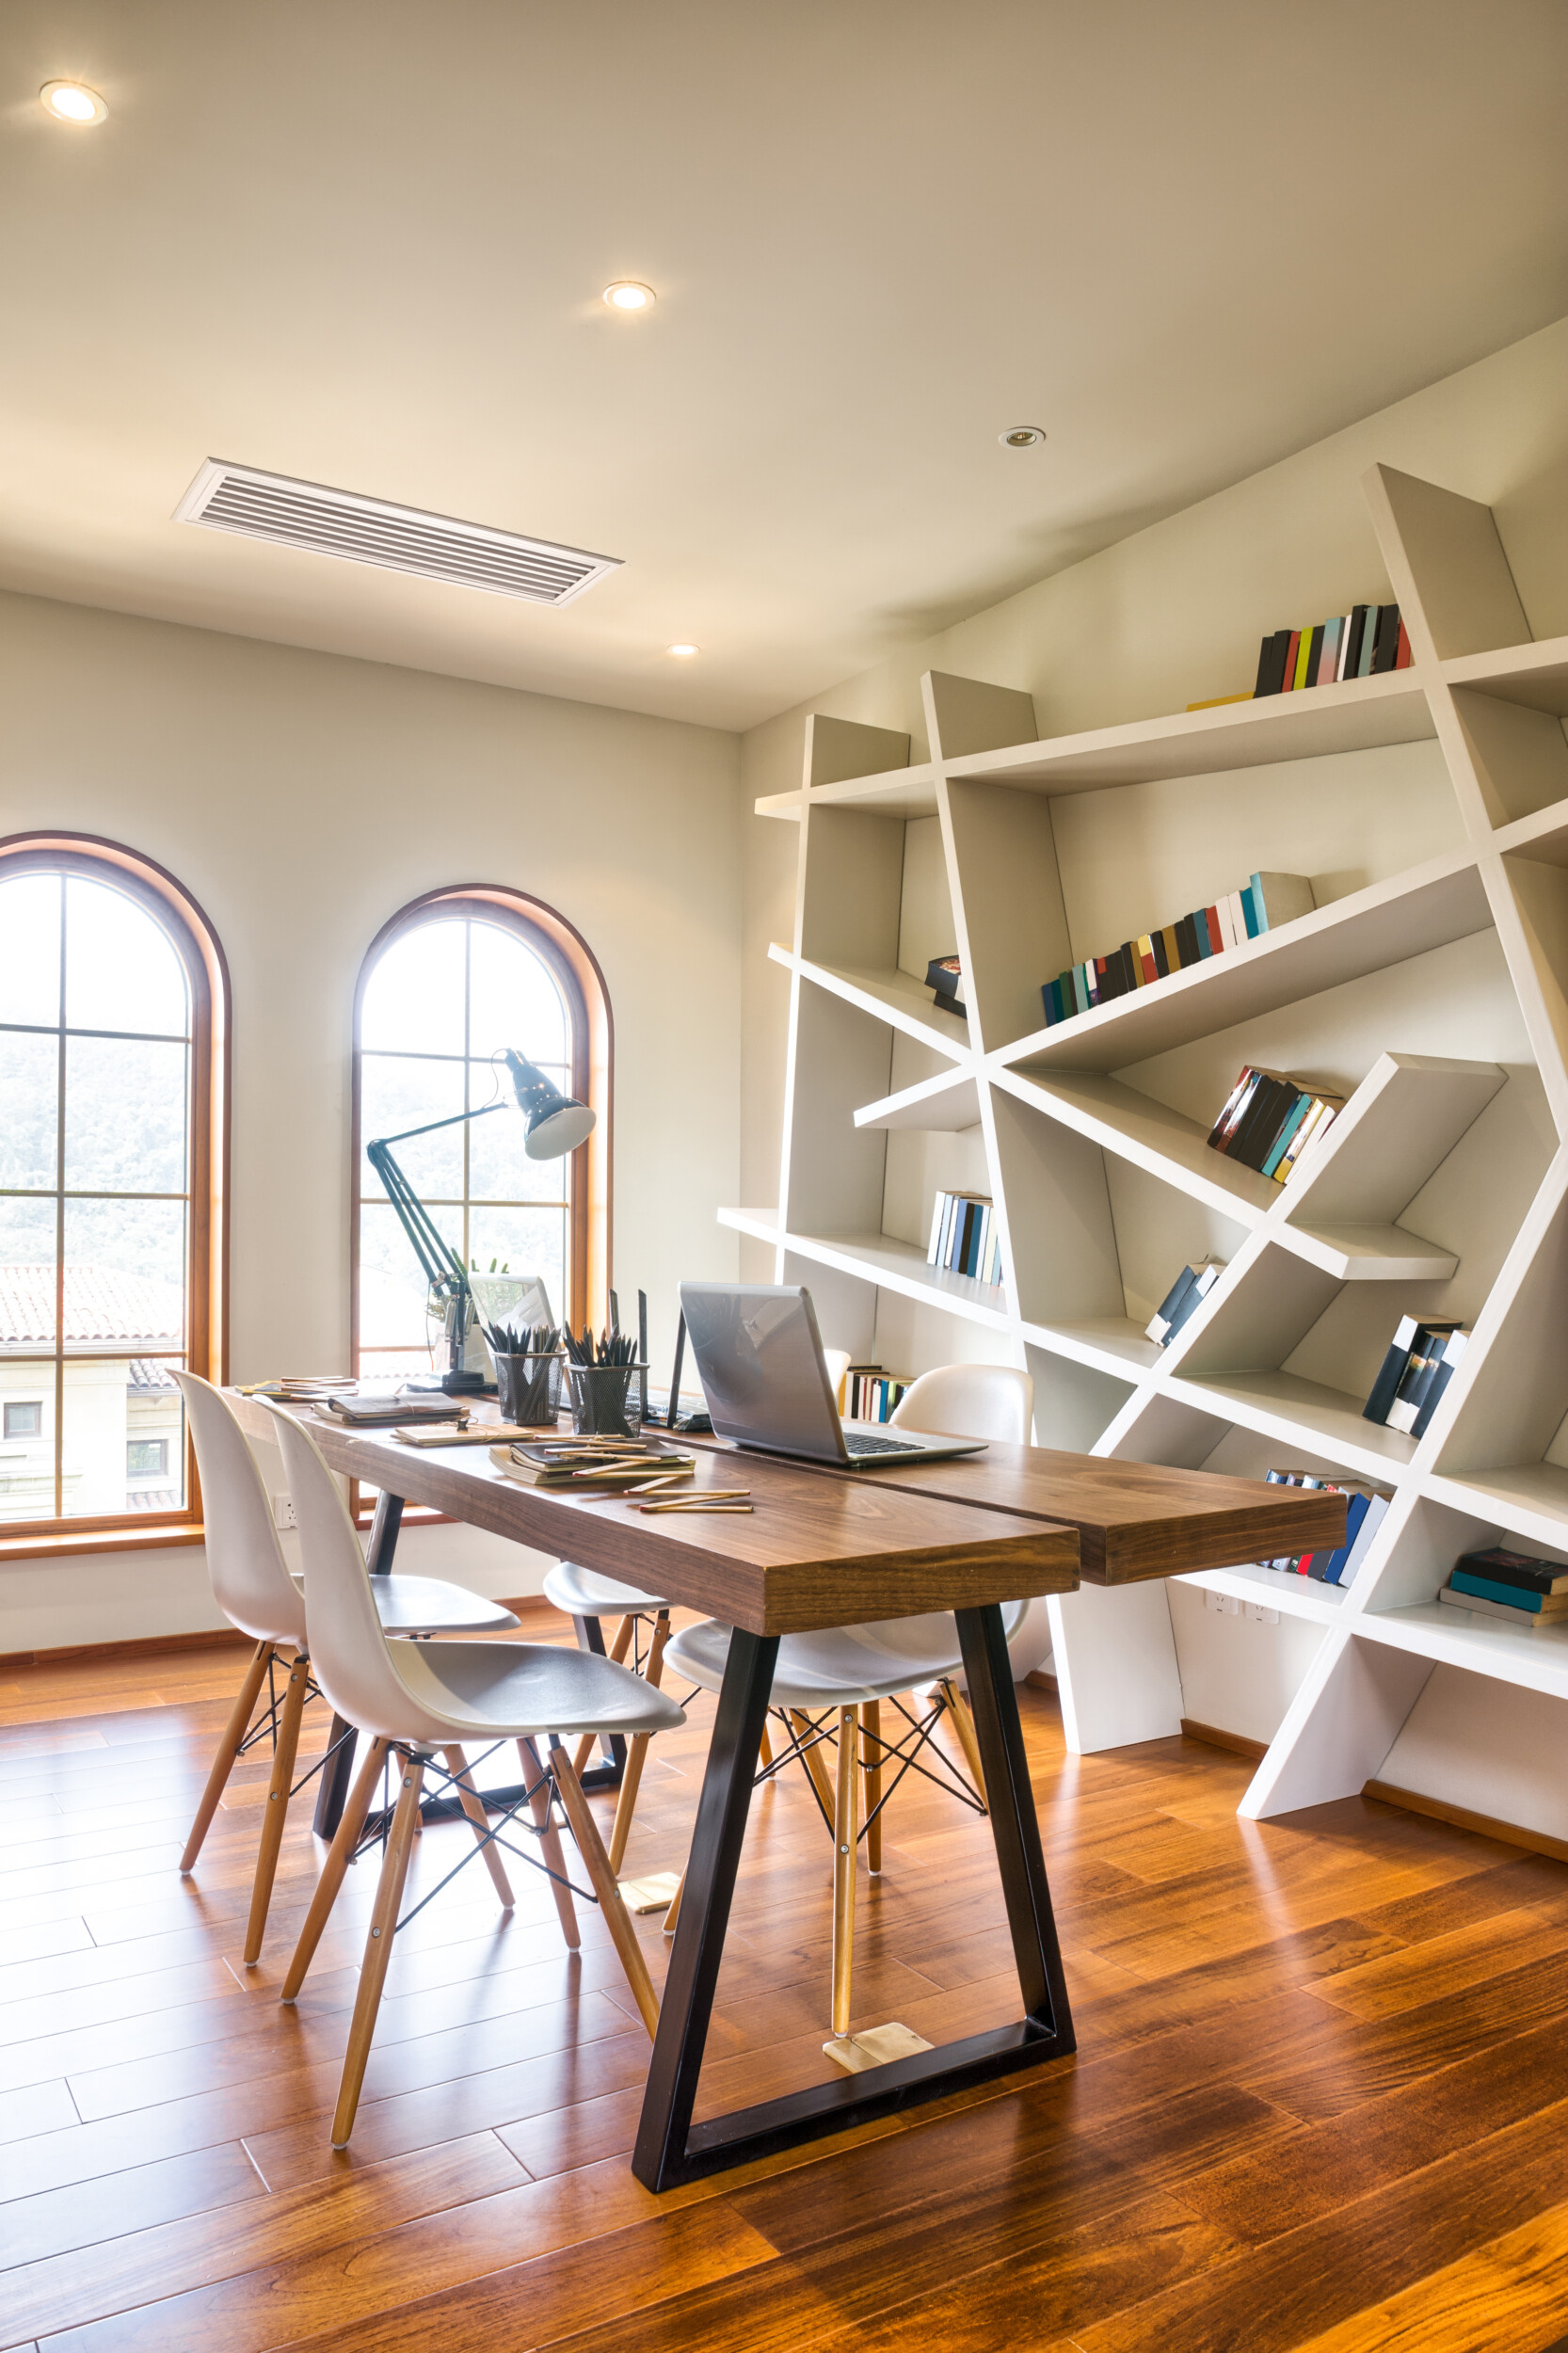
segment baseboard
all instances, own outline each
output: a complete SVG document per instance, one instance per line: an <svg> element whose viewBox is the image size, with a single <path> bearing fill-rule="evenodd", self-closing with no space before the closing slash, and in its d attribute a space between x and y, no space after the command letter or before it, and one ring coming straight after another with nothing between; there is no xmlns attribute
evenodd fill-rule
<svg viewBox="0 0 1568 2353"><path fill-rule="evenodd" d="M48 1665L103 1658L128 1658L177 1654L211 1648L255 1648L253 1638L232 1628L216 1628L199 1631L31 1650L0 1655L0 1671L32 1665Z"/></svg>
<svg viewBox="0 0 1568 2353"><path fill-rule="evenodd" d="M1029 1673L1024 1679L1026 1686L1055 1695L1059 1694L1059 1682L1056 1674L1041 1668Z"/></svg>
<svg viewBox="0 0 1568 2353"><path fill-rule="evenodd" d="M1212 1726L1183 1717L1180 1721L1180 1732L1185 1737L1238 1754L1255 1762L1262 1759L1266 1754L1269 1744L1240 1734Z"/></svg>
<svg viewBox="0 0 1568 2353"><path fill-rule="evenodd" d="M1369 1779L1360 1792L1364 1797L1557 1860L1568 1862L1568 1840L1496 1819L1425 1795Z"/></svg>

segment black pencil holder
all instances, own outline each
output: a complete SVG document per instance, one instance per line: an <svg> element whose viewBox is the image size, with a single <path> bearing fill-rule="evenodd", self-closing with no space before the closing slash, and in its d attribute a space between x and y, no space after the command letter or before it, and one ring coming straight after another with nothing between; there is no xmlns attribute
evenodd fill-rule
<svg viewBox="0 0 1568 2353"><path fill-rule="evenodd" d="M494 1353L499 1408L503 1421L516 1427L539 1427L555 1424L561 1406L563 1354L559 1350L552 1352Z"/></svg>
<svg viewBox="0 0 1568 2353"><path fill-rule="evenodd" d="M566 1369L574 1431L577 1434L635 1436L642 1427L646 1365L585 1365L568 1364Z"/></svg>

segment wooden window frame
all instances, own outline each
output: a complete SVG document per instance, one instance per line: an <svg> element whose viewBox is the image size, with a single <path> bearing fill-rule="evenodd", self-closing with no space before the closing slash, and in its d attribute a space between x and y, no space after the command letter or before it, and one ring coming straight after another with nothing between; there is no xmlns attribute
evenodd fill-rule
<svg viewBox="0 0 1568 2353"><path fill-rule="evenodd" d="M472 883L432 890L400 908L376 934L361 963L354 999L352 1040L350 1225L350 1368L357 1375L360 1364L360 1211L363 1204L362 1065L362 1008L367 984L383 953L402 933L432 920L485 920L513 931L550 968L568 999L572 1016L572 1084L574 1093L596 1112L596 1124L587 1141L570 1156L570 1311L597 1325L606 1320L611 1284L613 1129L613 1018L608 992L599 962L577 929L549 904L519 889Z"/></svg>
<svg viewBox="0 0 1568 2353"><path fill-rule="evenodd" d="M90 835L40 830L0 838L0 881L26 872L64 873L112 885L139 904L169 936L184 968L192 1000L191 1060L190 1209L187 1233L185 1362L190 1369L217 1384L227 1382L229 1366L229 1176L232 1075L231 992L227 963L216 933L198 902L167 869L125 845ZM188 1428L185 1434L185 1506L172 1513L100 1515L5 1524L0 1530L0 1560L61 1557L88 1552L161 1548L204 1542L199 1476Z"/></svg>

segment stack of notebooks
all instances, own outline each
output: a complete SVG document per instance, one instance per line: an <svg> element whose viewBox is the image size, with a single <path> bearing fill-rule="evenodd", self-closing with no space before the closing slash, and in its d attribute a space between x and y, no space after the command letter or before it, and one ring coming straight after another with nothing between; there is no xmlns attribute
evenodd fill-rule
<svg viewBox="0 0 1568 2353"><path fill-rule="evenodd" d="M1002 1282L999 1240L990 1197L971 1193L939 1192L936 1194L927 1259L930 1265L972 1277L990 1286Z"/></svg>
<svg viewBox="0 0 1568 2353"><path fill-rule="evenodd" d="M1351 1585L1393 1500L1391 1493L1373 1487L1348 1486L1304 1470L1270 1468L1266 1473L1267 1482L1346 1495L1347 1498L1346 1540L1334 1551L1274 1559L1259 1564L1282 1572L1300 1574L1332 1585Z"/></svg>
<svg viewBox="0 0 1568 2353"><path fill-rule="evenodd" d="M1448 1321L1421 1321L1407 1316L1401 1320L1363 1411L1363 1417L1417 1438L1423 1437L1448 1383L1464 1353L1469 1335L1467 1326Z"/></svg>
<svg viewBox="0 0 1568 2353"><path fill-rule="evenodd" d="M1559 1561L1522 1555L1500 1547L1464 1555L1451 1572L1449 1585L1439 1592L1438 1601L1509 1624L1517 1631L1533 1632L1544 1626L1568 1621L1568 1565Z"/></svg>
<svg viewBox="0 0 1568 2353"><path fill-rule="evenodd" d="M1278 630L1262 641L1254 698L1409 667L1412 660L1409 640L1397 605L1355 605L1350 612L1310 628Z"/></svg>
<svg viewBox="0 0 1568 2353"><path fill-rule="evenodd" d="M1347 1098L1332 1091L1312 1089L1286 1075L1249 1065L1244 1066L1207 1141L1210 1147L1284 1185L1292 1175L1308 1142L1324 1131Z"/></svg>
<svg viewBox="0 0 1568 2353"><path fill-rule="evenodd" d="M1205 1257L1196 1267L1186 1266L1146 1327L1146 1337L1162 1348L1166 1346L1207 1296L1224 1269L1225 1262Z"/></svg>
<svg viewBox="0 0 1568 2353"><path fill-rule="evenodd" d="M376 1393L335 1394L317 1401L317 1410L352 1428L467 1421L472 1401L428 1391L399 1395L384 1392Z"/></svg>
<svg viewBox="0 0 1568 2353"><path fill-rule="evenodd" d="M839 1391L838 1405L841 1419L884 1422L889 1421L893 1411L910 1385L913 1377L887 1375L880 1365L853 1365L848 1368Z"/></svg>
<svg viewBox="0 0 1568 2353"><path fill-rule="evenodd" d="M1041 986L1047 1027L1234 949L1315 909L1312 884L1303 876L1257 872L1243 888L1154 932L1129 939L1108 955L1085 960Z"/></svg>

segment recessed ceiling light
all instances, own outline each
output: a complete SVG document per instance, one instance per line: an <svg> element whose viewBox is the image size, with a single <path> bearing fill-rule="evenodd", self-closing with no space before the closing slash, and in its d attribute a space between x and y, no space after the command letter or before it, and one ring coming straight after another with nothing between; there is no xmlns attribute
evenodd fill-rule
<svg viewBox="0 0 1568 2353"><path fill-rule="evenodd" d="M103 97L86 85L67 80L55 80L44 84L39 95L46 110L58 120L84 126L101 123L105 118L108 110Z"/></svg>
<svg viewBox="0 0 1568 2353"><path fill-rule="evenodd" d="M1045 430L1036 426L1025 425L1007 429L998 436L999 440L1003 447L1011 449L1023 449L1036 446L1044 442L1047 438Z"/></svg>
<svg viewBox="0 0 1568 2353"><path fill-rule="evenodd" d="M634 312L651 309L656 301L656 296L651 288L638 281L619 280L612 283L604 289L602 299L609 306L622 312Z"/></svg>
<svg viewBox="0 0 1568 2353"><path fill-rule="evenodd" d="M700 651L700 648L693 643L676 643L666 648L667 654L678 659L689 659L696 656Z"/></svg>

